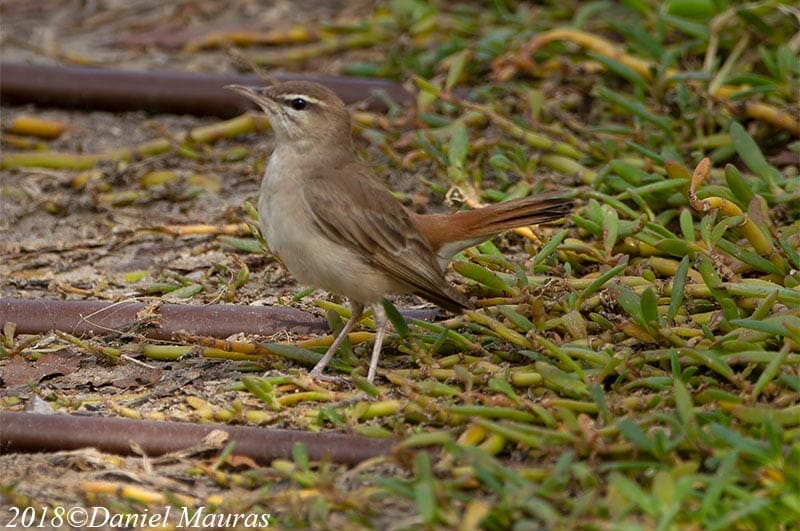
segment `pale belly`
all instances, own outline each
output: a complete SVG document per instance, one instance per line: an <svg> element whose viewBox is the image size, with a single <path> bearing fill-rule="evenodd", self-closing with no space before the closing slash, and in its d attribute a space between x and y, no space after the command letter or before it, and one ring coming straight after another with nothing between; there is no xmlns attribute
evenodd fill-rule
<svg viewBox="0 0 800 531"><path fill-rule="evenodd" d="M384 296L394 293L405 293L411 291L408 287L393 280L385 274L369 265L351 250L333 242L321 234L308 216L297 216L302 200L297 194L285 193L281 194L262 194L259 203L259 211L261 231L271 251L278 256L295 279L301 284L321 288L366 305L378 303Z"/></svg>

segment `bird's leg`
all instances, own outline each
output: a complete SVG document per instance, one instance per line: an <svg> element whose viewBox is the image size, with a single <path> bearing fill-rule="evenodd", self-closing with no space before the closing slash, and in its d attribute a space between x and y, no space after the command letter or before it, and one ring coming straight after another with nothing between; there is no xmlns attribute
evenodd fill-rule
<svg viewBox="0 0 800 531"><path fill-rule="evenodd" d="M378 362L380 357L382 345L388 326L388 319L383 304L379 303L372 306L376 330L375 340L371 356L367 379L370 383L373 382L377 370Z"/></svg>
<svg viewBox="0 0 800 531"><path fill-rule="evenodd" d="M364 306L358 302L350 301L351 311L351 316L344 326L340 333L328 349L325 354L309 373L309 376L313 378L320 378L324 369L330 361L338 349L341 344L348 335L350 331L360 319L363 313Z"/></svg>

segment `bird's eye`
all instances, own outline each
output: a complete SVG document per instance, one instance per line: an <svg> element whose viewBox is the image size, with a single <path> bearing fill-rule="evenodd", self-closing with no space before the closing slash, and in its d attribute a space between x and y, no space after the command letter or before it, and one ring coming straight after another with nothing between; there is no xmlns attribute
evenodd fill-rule
<svg viewBox="0 0 800 531"><path fill-rule="evenodd" d="M290 105L294 110L302 110L306 108L307 106L307 102L305 99L301 98L295 98L291 100Z"/></svg>

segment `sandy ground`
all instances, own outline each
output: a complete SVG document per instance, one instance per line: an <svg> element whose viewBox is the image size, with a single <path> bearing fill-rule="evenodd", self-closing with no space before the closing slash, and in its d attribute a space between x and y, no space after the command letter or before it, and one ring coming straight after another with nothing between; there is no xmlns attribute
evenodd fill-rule
<svg viewBox="0 0 800 531"><path fill-rule="evenodd" d="M129 163L103 163L87 175L80 171L30 170L0 172L0 297L152 301L147 288L155 283L189 279L202 283L206 290L183 303L204 304L219 302L222 288L243 266L250 270L250 279L228 301L237 304L291 304L322 315L307 299L299 303L289 300L300 289L277 262L269 256L237 252L214 236L177 237L162 230L165 225L228 224L250 220L242 205L255 202L262 166L272 147L268 137L253 135L211 145L200 162L171 153ZM235 71L233 61L220 49L187 53L180 51L186 40L231 27L271 28L280 25L310 23L360 12L369 2L253 2L149 1L127 2L45 2L9 1L1 6L2 61L30 61L43 64L86 62L99 66L143 70L168 70L218 73ZM120 415L119 406L130 407L143 417L198 422L198 412L189 405L188 396L222 409L235 402L245 409L264 406L251 394L230 390L244 375L266 367L189 356L174 362L127 361L120 364L89 354L50 333L36 338L32 348L41 355L36 362L17 357L0 361L0 404L11 410L75 412L97 415ZM2 523L8 521L8 507L101 504L102 498L87 497L87 481L128 481L157 492L164 489L201 500L217 492L231 492L206 476L189 473L199 463L190 456L154 461L141 457L122 458L88 450L50 454L8 454L0 456L0 470L4 487ZM130 146L165 135L176 135L218 119L139 113L79 112L21 106L0 108L4 129L18 117L32 115L69 124L69 131L47 145L52 150L91 153ZM304 428L303 407L276 414L267 422L271 427ZM163 185L144 187L143 177L156 170L173 170L178 178ZM126 348L132 339L113 333L94 340L96 345ZM303 65L303 71L337 73L336 61ZM248 153L238 161L226 160L228 152L245 147ZM146 270L143 277L132 282L125 275ZM234 495L245 499L249 491L234 488Z"/></svg>

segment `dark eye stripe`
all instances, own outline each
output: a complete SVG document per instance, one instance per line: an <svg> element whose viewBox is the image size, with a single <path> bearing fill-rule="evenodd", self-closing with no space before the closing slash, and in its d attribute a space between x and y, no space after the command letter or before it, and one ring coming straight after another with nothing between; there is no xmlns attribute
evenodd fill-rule
<svg viewBox="0 0 800 531"><path fill-rule="evenodd" d="M303 97L299 96L288 96L281 98L281 103L287 107L296 110L302 110L307 109L312 106L319 103L308 98Z"/></svg>
<svg viewBox="0 0 800 531"><path fill-rule="evenodd" d="M305 102L298 105L305 105L305 109L313 106L322 107L326 107L327 103L326 102L308 94L298 93L283 93L272 97L286 107L294 108L300 101Z"/></svg>

